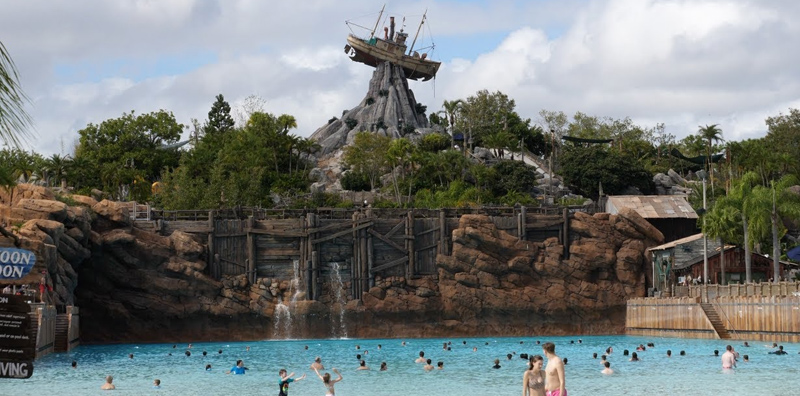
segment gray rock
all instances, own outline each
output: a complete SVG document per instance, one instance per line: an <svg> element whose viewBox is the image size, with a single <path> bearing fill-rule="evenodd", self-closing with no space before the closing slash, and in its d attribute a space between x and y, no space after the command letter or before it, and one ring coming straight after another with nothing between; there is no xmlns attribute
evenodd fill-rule
<svg viewBox="0 0 800 396"><path fill-rule="evenodd" d="M668 175L675 185L682 185L685 183L685 179L682 176L672 169L669 169L668 174L667 172Z"/></svg>
<svg viewBox="0 0 800 396"><path fill-rule="evenodd" d="M322 156L332 153L353 141L355 134L361 131L369 131L394 138L398 138L413 134L416 130L428 128L428 121L424 114L416 114L416 101L413 93L408 87L408 83L401 67L386 62L377 66L370 81L368 92L362 101L355 107L344 113L341 118L318 129L311 136L321 147L320 152ZM349 118L351 121L352 128L346 124Z"/></svg>
<svg viewBox="0 0 800 396"><path fill-rule="evenodd" d="M321 193L325 192L325 183L323 182L314 182L310 187L311 194L312 193Z"/></svg>

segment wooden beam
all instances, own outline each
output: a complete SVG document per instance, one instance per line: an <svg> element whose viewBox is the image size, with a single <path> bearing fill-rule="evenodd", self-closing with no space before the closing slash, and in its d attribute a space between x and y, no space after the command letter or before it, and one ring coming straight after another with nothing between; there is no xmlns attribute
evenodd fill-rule
<svg viewBox="0 0 800 396"><path fill-rule="evenodd" d="M311 240L311 244L316 244L327 241L332 240L339 237L344 236L358 230L372 226L372 221L367 223L363 223L353 228L338 232L325 237L320 238Z"/></svg>
<svg viewBox="0 0 800 396"><path fill-rule="evenodd" d="M387 233L385 235L386 238L389 238L402 229L405 224L405 222L403 221L401 221L398 223Z"/></svg>
<svg viewBox="0 0 800 396"><path fill-rule="evenodd" d="M241 237L246 237L250 234L246 233L223 233L215 234L216 239L217 238L222 238Z"/></svg>
<svg viewBox="0 0 800 396"><path fill-rule="evenodd" d="M421 248L415 251L418 253L428 250L438 247L438 241L437 243L427 246Z"/></svg>
<svg viewBox="0 0 800 396"><path fill-rule="evenodd" d="M305 237L309 234L301 231L278 230L274 230L260 229L253 228L245 231L255 234L270 235L281 237Z"/></svg>
<svg viewBox="0 0 800 396"><path fill-rule="evenodd" d="M407 253L407 251L401 246L382 235L373 229L369 229L368 232L390 246L403 253Z"/></svg>
<svg viewBox="0 0 800 396"><path fill-rule="evenodd" d="M403 264L408 261L409 257L408 256L404 256L400 258L392 261L388 263L377 266L372 268L372 273L376 273L387 269L399 265Z"/></svg>
<svg viewBox="0 0 800 396"><path fill-rule="evenodd" d="M313 228L308 229L307 232L312 233L317 233L330 231L341 228L351 227L355 224L357 225L363 223L371 221L372 220L368 218L364 218L350 222L343 221L332 224L326 226Z"/></svg>
<svg viewBox="0 0 800 396"><path fill-rule="evenodd" d="M437 226L434 227L416 234L417 237L425 235L429 233L435 232L439 230L440 228Z"/></svg>

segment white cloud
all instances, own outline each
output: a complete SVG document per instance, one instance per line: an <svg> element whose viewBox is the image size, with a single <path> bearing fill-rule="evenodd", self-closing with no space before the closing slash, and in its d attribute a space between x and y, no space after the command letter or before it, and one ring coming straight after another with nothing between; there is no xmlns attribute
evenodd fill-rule
<svg viewBox="0 0 800 396"><path fill-rule="evenodd" d="M727 139L740 139L764 134L764 118L800 105L800 55L790 45L800 41L800 4L779 1L639 0L517 2L509 0L464 3L429 0L397 4L391 15L407 14L408 31L426 7L432 32L450 45L436 50L447 55L435 82L410 82L418 101L437 111L443 100L463 98L480 89L501 90L516 101L520 115L535 119L540 108L623 118L628 116L645 125L665 122L669 132L681 137L696 130L698 125L720 123ZM25 88L35 105L32 111L40 138L34 148L47 153L59 151L61 136L69 142L81 127L130 111L147 112L165 108L187 125L190 118L204 119L216 94L223 93L233 105L253 93L265 98L267 112L293 114L298 120L298 133L305 136L363 99L372 69L348 60L342 50L347 32L342 21L377 10L374 2L363 0L342 3L329 0L290 2L188 0L112 2L85 0L62 2L33 0L8 3L0 17L0 36L16 60ZM168 57L173 63L197 53L215 55L189 68L166 68L164 73L142 73L143 68ZM481 35L503 35L497 46L472 57L472 46L483 45ZM56 71L63 66L79 71L67 79ZM358 19L372 25L375 16Z"/></svg>

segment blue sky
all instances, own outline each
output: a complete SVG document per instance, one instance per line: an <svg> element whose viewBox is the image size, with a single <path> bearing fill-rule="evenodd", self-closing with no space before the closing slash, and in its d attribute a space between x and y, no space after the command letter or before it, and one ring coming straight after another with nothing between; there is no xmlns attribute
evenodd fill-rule
<svg viewBox="0 0 800 396"><path fill-rule="evenodd" d="M406 30L412 33L423 10L428 9L428 26L437 47L434 56L443 62L435 83L410 83L418 101L437 111L443 101L467 97L479 90L501 91L516 100L518 113L537 122L540 109L618 118L630 117L643 127L665 122L668 132L680 138L696 131L699 125L719 123L727 140L764 136L764 119L800 105L800 54L786 50L786 43L800 42L800 3L776 0L629 0L451 1L419 0L387 4L391 16L408 15ZM246 0L117 1L85 0L60 1L30 0L6 3L0 18L0 38L16 60L25 90L31 98L36 137L28 147L47 154L71 151L79 129L132 110L143 112L170 109L183 124L204 119L216 95L222 92L239 114L248 95L260 96L265 111L292 114L298 119L297 133L307 137L334 115L357 104L364 97L372 69L350 61L342 50L349 31L344 21L352 18L371 26L381 5L370 0L281 2Z"/></svg>

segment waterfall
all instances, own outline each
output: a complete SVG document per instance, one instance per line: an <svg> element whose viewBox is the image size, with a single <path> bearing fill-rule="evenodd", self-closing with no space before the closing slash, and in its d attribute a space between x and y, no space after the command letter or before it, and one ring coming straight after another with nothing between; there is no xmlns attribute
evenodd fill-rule
<svg viewBox="0 0 800 396"><path fill-rule="evenodd" d="M331 320L331 336L335 338L347 338L347 331L344 319L345 307L346 301L343 295L343 291L344 285L340 273L339 262L334 262L330 264L331 266L331 286L333 290L333 294L335 301L332 306L338 305L339 314L338 317L338 329L336 328L334 320Z"/></svg>
<svg viewBox="0 0 800 396"><path fill-rule="evenodd" d="M284 338L290 338L291 334L292 319L290 310L288 306L284 304L282 298L279 297L278 302L275 307L274 314L274 321L273 338L283 337Z"/></svg>

